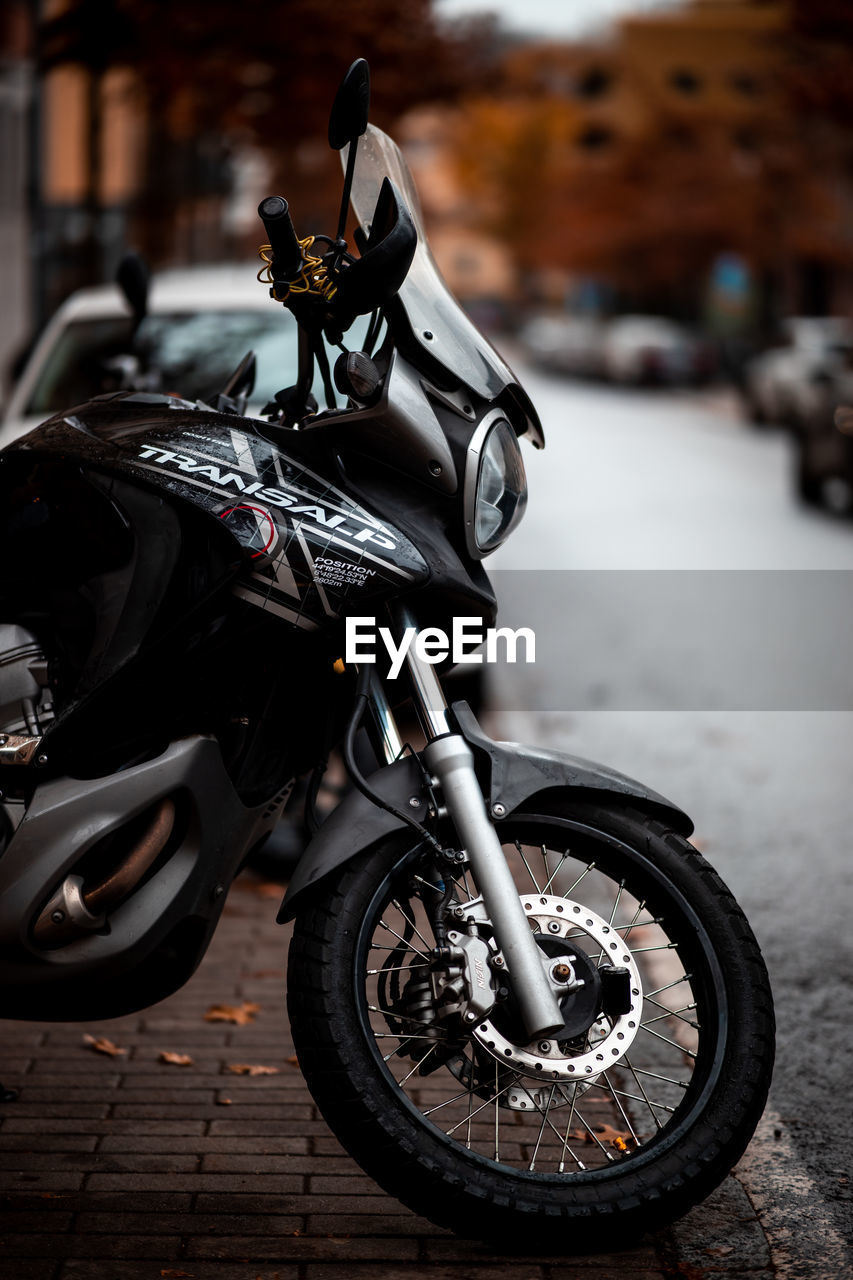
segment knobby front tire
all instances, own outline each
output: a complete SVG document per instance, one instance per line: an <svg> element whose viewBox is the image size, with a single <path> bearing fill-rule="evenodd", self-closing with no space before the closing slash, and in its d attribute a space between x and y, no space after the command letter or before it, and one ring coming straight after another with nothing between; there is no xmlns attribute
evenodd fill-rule
<svg viewBox="0 0 853 1280"><path fill-rule="evenodd" d="M645 813L557 799L542 812L513 816L497 826L533 928L548 955L570 948L581 984L567 1008L566 1040L525 1044L508 990L503 1005L462 1035L434 1017L425 965L434 942L423 900L432 889L426 856L399 837L348 864L336 882L320 885L297 919L289 961L289 1009L299 1062L319 1108L344 1147L383 1188L422 1215L463 1235L521 1240L525 1251L595 1249L668 1223L709 1194L738 1160L758 1123L769 1086L773 1056L773 1005L763 959L745 917L716 873L688 842ZM609 961L631 971L632 1006L628 1014L583 1012ZM455 900L463 907L478 895L469 874L457 876Z"/></svg>

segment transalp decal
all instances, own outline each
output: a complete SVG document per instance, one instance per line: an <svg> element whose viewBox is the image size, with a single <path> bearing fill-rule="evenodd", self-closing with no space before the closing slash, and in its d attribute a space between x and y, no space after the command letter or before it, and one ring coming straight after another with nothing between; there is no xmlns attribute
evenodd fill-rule
<svg viewBox="0 0 853 1280"><path fill-rule="evenodd" d="M386 525L329 482L286 457L267 442L230 427L218 437L185 431L161 443L140 443L137 466L168 478L170 488L190 487L192 499L220 518L249 554L246 570L233 588L234 594L298 627L314 629L328 619L344 615L355 596L382 596L424 576L428 569L414 546L397 530Z"/></svg>
<svg viewBox="0 0 853 1280"><path fill-rule="evenodd" d="M319 504L315 499L307 502L299 500L306 495L265 487L260 480L248 482L235 471L173 451L147 445L142 447L139 456L141 460L156 463L170 474L201 479L206 478L210 483L204 488L227 486L247 496L255 496L260 500L285 509L292 515L303 515L326 529L338 530L354 542L375 545L388 550L395 550L397 541L383 525L380 532L370 523L354 513L342 514ZM367 526L361 528L353 527L354 522Z"/></svg>

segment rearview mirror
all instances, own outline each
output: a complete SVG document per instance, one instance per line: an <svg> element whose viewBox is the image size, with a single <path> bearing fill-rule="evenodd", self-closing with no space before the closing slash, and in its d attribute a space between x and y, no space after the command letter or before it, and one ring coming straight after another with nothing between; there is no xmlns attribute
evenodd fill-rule
<svg viewBox="0 0 853 1280"><path fill-rule="evenodd" d="M116 281L131 309L134 319L134 331L138 328L147 314L150 273L147 265L139 254L129 250L122 258L116 273Z"/></svg>
<svg viewBox="0 0 853 1280"><path fill-rule="evenodd" d="M346 145L365 133L368 121L370 93L370 81L369 68L365 59L359 58L350 66L339 87L330 114L328 134L331 149L339 151Z"/></svg>

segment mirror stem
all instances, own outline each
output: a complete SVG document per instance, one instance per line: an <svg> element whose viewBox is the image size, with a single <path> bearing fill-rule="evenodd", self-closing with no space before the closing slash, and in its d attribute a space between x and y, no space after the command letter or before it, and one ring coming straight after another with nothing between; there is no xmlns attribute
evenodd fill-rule
<svg viewBox="0 0 853 1280"><path fill-rule="evenodd" d="M344 234L346 224L349 202L354 176L355 162L358 143L358 136L350 141L346 169L336 239L341 240Z"/></svg>

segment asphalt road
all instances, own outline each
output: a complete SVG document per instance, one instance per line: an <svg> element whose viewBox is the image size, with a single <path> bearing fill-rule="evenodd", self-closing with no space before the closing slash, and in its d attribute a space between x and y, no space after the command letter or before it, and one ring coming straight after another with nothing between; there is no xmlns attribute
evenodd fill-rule
<svg viewBox="0 0 853 1280"><path fill-rule="evenodd" d="M792 492L790 443L779 431L758 432L741 425L733 398L725 392L635 392L576 384L529 371L515 364L544 421L548 449L540 456L525 448L530 484L529 514L511 541L493 558L503 623L548 625L550 638L537 636L537 663L493 670L491 683L498 736L538 741L604 762L646 782L681 805L695 820L697 841L745 908L767 959L777 1004L778 1060L767 1117L738 1173L761 1217L780 1278L815 1280L850 1274L850 1183L853 1149L848 1088L853 1027L853 968L849 925L853 896L853 703L843 670L853 557L853 525L797 507ZM797 608L779 626L752 634L751 669L740 650L726 669L715 668L715 645L702 646L697 632L684 654L665 646L681 619L663 612L671 571L679 571L699 600L703 582L720 595L720 612L749 612L751 594L788 582ZM807 629L774 650L772 637L806 614ZM750 589L739 605L733 570ZM651 585L647 610L636 587L641 581ZM614 585L627 587L623 617Z"/></svg>

